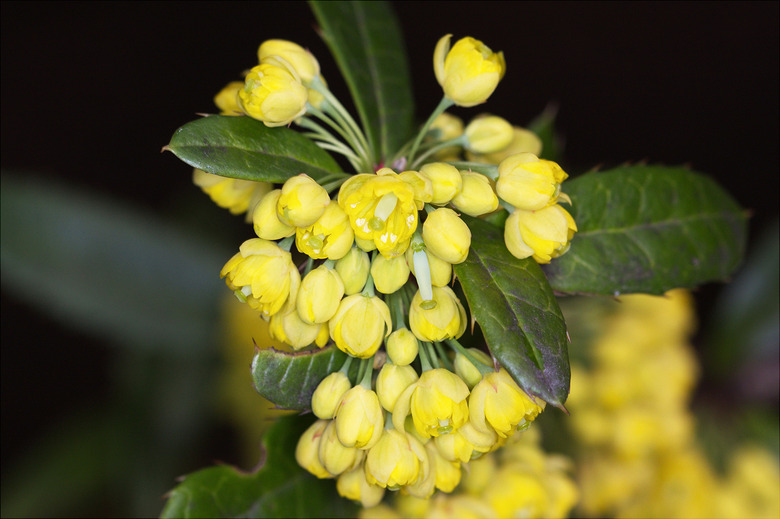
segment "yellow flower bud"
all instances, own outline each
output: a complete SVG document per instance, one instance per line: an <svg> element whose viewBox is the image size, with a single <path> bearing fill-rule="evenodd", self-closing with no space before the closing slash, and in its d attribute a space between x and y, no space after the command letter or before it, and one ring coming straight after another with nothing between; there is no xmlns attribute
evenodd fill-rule
<svg viewBox="0 0 780 519"><path fill-rule="evenodd" d="M356 247L353 247L340 259L336 262L335 269L339 274L344 284L344 291L345 295L352 295L362 291L366 283L370 269L370 260L368 254Z"/></svg>
<svg viewBox="0 0 780 519"><path fill-rule="evenodd" d="M226 283L235 293L252 307L268 316L276 314L287 303L294 305L300 283L300 274L293 262L290 253L279 248L276 244L262 239L256 238L245 241L240 247L239 252L228 261L221 271L220 276L226 279Z"/></svg>
<svg viewBox="0 0 780 519"><path fill-rule="evenodd" d="M517 385L508 373L503 368L496 372L487 373L483 378L474 388L469 399L470 422L475 429L480 432L487 432L492 428L501 438L505 438L513 434L517 426L531 421L541 412L542 408L529 398L527 394Z"/></svg>
<svg viewBox="0 0 780 519"><path fill-rule="evenodd" d="M281 194L281 189L276 189L271 191L263 197L259 204L254 209L252 216L254 230L258 237L267 240L278 240L290 236L295 233L295 228L284 223L279 220L276 210L277 204Z"/></svg>
<svg viewBox="0 0 780 519"><path fill-rule="evenodd" d="M498 152L484 154L476 153L467 150L466 156L469 161L491 164L498 164L510 156L521 153L530 153L537 156L542 152L542 141L536 134L529 130L514 125L512 140L508 146Z"/></svg>
<svg viewBox="0 0 780 519"><path fill-rule="evenodd" d="M386 349L388 356L393 363L399 366L405 366L410 364L417 357L419 347L418 340L410 330L404 327L394 331L388 337L386 343Z"/></svg>
<svg viewBox="0 0 780 519"><path fill-rule="evenodd" d="M413 187L388 168L378 170L377 175L365 174L354 175L341 186L337 202L347 214L355 234L356 240L371 240L383 256L391 257L403 254L408 246L418 222L418 211Z"/></svg>
<svg viewBox="0 0 780 519"><path fill-rule="evenodd" d="M451 461L459 461L463 463L467 463L472 459L472 455L474 448L461 432L462 428L468 426L468 422L458 429L448 434L438 436L434 438L434 443L440 455L445 459Z"/></svg>
<svg viewBox="0 0 780 519"><path fill-rule="evenodd" d="M423 442L420 438L416 438L423 444L426 456L420 459L420 466L417 481L402 488L404 493L422 499L428 499L435 492L436 476L435 470L436 468L435 461L430 454L430 449L427 444L431 442ZM413 432L410 436L414 436Z"/></svg>
<svg viewBox="0 0 780 519"><path fill-rule="evenodd" d="M383 338L389 335L392 325L389 309L385 303L380 298L367 296L359 293L346 297L342 300L336 313L328 323L331 337L339 349L353 356L360 358L367 358L372 356L382 343Z"/></svg>
<svg viewBox="0 0 780 519"><path fill-rule="evenodd" d="M418 290L412 301L409 313L409 318L411 330L417 338L423 341L433 342L460 337L466 329L467 321L465 309L453 291L448 287L433 287L433 300L437 304L429 309L422 308L422 298Z"/></svg>
<svg viewBox="0 0 780 519"><path fill-rule="evenodd" d="M303 321L300 317L297 311L293 308L288 311L282 311L272 316L269 325L269 333L271 338L288 344L295 350L304 348L312 344L319 336L324 325L318 324L310 324Z"/></svg>
<svg viewBox="0 0 780 519"><path fill-rule="evenodd" d="M391 362L386 362L381 369L376 380L376 392L383 408L388 412L392 412L396 401L400 394L419 378L415 370L410 365L400 366L396 365Z"/></svg>
<svg viewBox="0 0 780 519"><path fill-rule="evenodd" d="M429 131L435 140L441 142L451 140L461 136L464 132L464 125L462 119L447 112L442 112L433 122L430 127ZM457 160L461 150L460 146L451 146L440 150L433 155L438 160Z"/></svg>
<svg viewBox="0 0 780 519"><path fill-rule="evenodd" d="M307 86L316 77L320 75L320 67L318 62L312 53L295 43L290 41L278 39L271 39L263 42L258 49L258 61L262 63L270 57L274 57L281 58L294 68L302 83Z"/></svg>
<svg viewBox="0 0 780 519"><path fill-rule="evenodd" d="M537 476L520 470L515 466L509 465L500 468L494 479L494 484L488 485L482 498L495 510L498 517L515 517L519 516L532 517L544 517L549 504L548 494Z"/></svg>
<svg viewBox="0 0 780 519"><path fill-rule="evenodd" d="M510 215L505 224L504 238L507 248L515 257L521 259L531 256L539 263L549 263L552 258L558 257L568 251L570 241L577 230L576 224L570 214L558 204L534 211L517 210Z"/></svg>
<svg viewBox="0 0 780 519"><path fill-rule="evenodd" d="M367 453L365 464L366 479L369 483L393 490L397 490L403 486L414 484L420 476L421 460L427 459L427 453L423 445L416 439L410 435L393 429L386 429L377 443Z"/></svg>
<svg viewBox="0 0 780 519"><path fill-rule="evenodd" d="M243 114L239 104L238 97L239 92L244 86L244 82L238 81L234 81L225 86L213 99L215 104L220 110L220 114L223 115L237 116Z"/></svg>
<svg viewBox="0 0 780 519"><path fill-rule="evenodd" d="M305 113L308 96L308 91L291 71L280 64L263 63L252 68L245 78L244 88L239 91L239 102L244 113L263 122L267 126L271 127L287 125Z"/></svg>
<svg viewBox="0 0 780 519"><path fill-rule="evenodd" d="M461 469L460 462L446 459L442 456L433 442L429 442L426 447L429 458L434 466L432 471L435 476L435 487L444 492L451 492L459 485L461 478Z"/></svg>
<svg viewBox="0 0 780 519"><path fill-rule="evenodd" d="M376 444L382 434L384 423L384 413L375 392L360 385L357 385L347 391L342 398L335 412L336 432L339 439L344 446L362 449L369 449Z"/></svg>
<svg viewBox="0 0 780 519"><path fill-rule="evenodd" d="M283 185L277 205L277 215L280 221L288 225L298 227L308 227L315 223L323 214L330 201L327 191L309 176L301 174L290 178Z"/></svg>
<svg viewBox="0 0 780 519"><path fill-rule="evenodd" d="M496 183L496 189L498 196L517 208L529 211L537 210L555 204L560 194L560 185L568 176L557 163L541 159L530 153L519 153L504 159L498 166L499 177Z"/></svg>
<svg viewBox="0 0 780 519"><path fill-rule="evenodd" d="M320 479L333 477L322 465L319 459L319 447L322 435L329 422L325 420L317 420L302 435L296 447L295 457L298 464L305 469Z"/></svg>
<svg viewBox="0 0 780 519"><path fill-rule="evenodd" d="M441 205L449 202L462 190L462 178L458 170L452 165L440 162L426 164L420 168L419 173L431 180L433 192L431 204Z"/></svg>
<svg viewBox="0 0 780 519"><path fill-rule="evenodd" d="M484 453L490 452L496 448L500 438L492 428L486 431L477 430L470 421L460 427L458 431L462 434L464 438L473 447L472 458L473 459Z"/></svg>
<svg viewBox="0 0 780 519"><path fill-rule="evenodd" d="M325 419L332 419L336 410L344 395L352 386L347 376L340 371L331 373L320 382L312 395L312 411L318 418Z"/></svg>
<svg viewBox="0 0 780 519"><path fill-rule="evenodd" d="M512 140L514 134L512 125L506 120L498 116L490 115L482 115L473 119L465 129L465 134L467 138L466 150L473 152L483 154L499 152L508 147Z"/></svg>
<svg viewBox="0 0 780 519"><path fill-rule="evenodd" d="M414 199L418 210L423 210L425 203L431 203L433 196L433 190L432 181L428 177L423 175L417 171L410 170L399 173L398 177L411 186L414 192Z"/></svg>
<svg viewBox="0 0 780 519"><path fill-rule="evenodd" d="M313 224L307 227L297 227L296 232L296 245L298 250L315 259L341 259L351 248L354 241L354 234L346 215L335 201L330 201L320 218Z"/></svg>
<svg viewBox="0 0 780 519"><path fill-rule="evenodd" d="M251 218L252 211L260 201L271 189L271 184L264 182L257 182L224 177L208 173L198 169L193 169L193 183L200 187L218 206L228 209L233 214L238 214L248 211L248 218Z"/></svg>
<svg viewBox="0 0 780 519"><path fill-rule="evenodd" d="M302 281L296 301L297 311L303 322L311 324L324 323L331 319L337 310L344 293L344 285L338 272L322 265L307 274Z"/></svg>
<svg viewBox="0 0 780 519"><path fill-rule="evenodd" d="M434 70L438 83L442 86L445 96L453 101L458 106L469 107L485 102L495 89L505 72L506 68L503 52L495 53L480 41L470 37L466 37L459 40L450 48L451 35L446 35L440 39L436 46L434 54Z"/></svg>
<svg viewBox="0 0 780 519"><path fill-rule="evenodd" d="M466 356L459 352L455 356L454 365L456 374L462 378L471 390L478 382L482 380L482 373L472 363ZM470 354L486 366L491 367L493 363L490 357L482 351L476 348L467 348Z"/></svg>
<svg viewBox="0 0 780 519"><path fill-rule="evenodd" d="M330 420L323 432L319 445L318 454L322 465L331 475L336 476L346 471L352 470L360 466L364 458L364 452L354 447L346 447L340 442L336 432L337 421Z"/></svg>
<svg viewBox="0 0 780 519"><path fill-rule="evenodd" d="M463 187L460 193L453 198L451 202L455 209L471 216L480 216L495 211L499 205L499 201L495 191L494 184L492 180L482 174L470 171L460 171L463 181Z"/></svg>
<svg viewBox="0 0 780 519"><path fill-rule="evenodd" d="M337 480L337 490L340 495L351 500L360 502L362 506L368 508L376 506L380 503L385 492L385 488L368 483L365 472L364 467L361 466L353 470L342 473Z"/></svg>
<svg viewBox="0 0 780 519"><path fill-rule="evenodd" d="M407 414L411 413L415 429L421 437L428 438L446 434L456 430L467 422L469 413L467 401L469 390L463 381L453 373L443 368L438 368L424 371L417 382L408 387L397 399L393 412L393 422L396 429L402 426Z"/></svg>
<svg viewBox="0 0 780 519"><path fill-rule="evenodd" d="M422 235L427 249L439 258L452 264L462 263L467 258L471 241L471 233L466 223L462 221L456 212L448 208L439 208L428 215L423 225Z"/></svg>
<svg viewBox="0 0 780 519"><path fill-rule="evenodd" d="M371 274L377 291L386 294L391 294L395 292L407 282L410 272L405 256L396 256L392 258L387 258L380 254L373 259L371 266Z"/></svg>
<svg viewBox="0 0 780 519"><path fill-rule="evenodd" d="M434 500L429 510L427 517L439 519L474 519L504 517L511 517L505 516L497 515L490 505L476 495L457 494L447 498L439 498ZM517 517L524 517L521 514Z"/></svg>
<svg viewBox="0 0 780 519"><path fill-rule="evenodd" d="M452 270L452 265L436 256L429 251L426 252L431 278L431 285L441 287L449 285L452 280L453 275ZM415 275L415 268L413 258L414 251L410 248L408 248L406 254L407 264L409 265L412 274Z"/></svg>

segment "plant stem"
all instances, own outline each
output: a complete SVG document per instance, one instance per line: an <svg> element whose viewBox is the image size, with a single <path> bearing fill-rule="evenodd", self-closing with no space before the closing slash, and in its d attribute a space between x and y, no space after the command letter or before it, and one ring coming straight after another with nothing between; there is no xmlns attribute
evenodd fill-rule
<svg viewBox="0 0 780 519"><path fill-rule="evenodd" d="M454 102L446 97L443 97L419 132L411 149L409 156L409 162L413 163L418 148L428 129L435 119L448 108L452 106Z"/></svg>

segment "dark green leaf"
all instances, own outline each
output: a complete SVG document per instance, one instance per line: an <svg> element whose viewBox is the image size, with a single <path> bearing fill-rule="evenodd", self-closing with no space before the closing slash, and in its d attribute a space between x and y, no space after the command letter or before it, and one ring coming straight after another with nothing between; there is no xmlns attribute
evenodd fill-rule
<svg viewBox="0 0 780 519"><path fill-rule="evenodd" d="M746 215L729 195L708 177L681 167L641 166L626 166L603 172L591 172L565 183L562 188L573 200L571 213L580 229L572 240L570 251L543 267L552 286L558 292L596 294L641 293L661 294L676 287L690 288L705 282L727 279L742 260L746 237Z"/></svg>
<svg viewBox="0 0 780 519"><path fill-rule="evenodd" d="M402 33L395 15L388 3L379 1L359 2L312 1L310 5L322 30L322 35L329 47L348 85L374 153L373 159L376 163L388 161L411 136L413 109L412 93Z"/></svg>
<svg viewBox="0 0 780 519"><path fill-rule="evenodd" d="M169 145L164 148L171 151L181 160L194 167L218 175L246 180L280 183L297 174L304 173L317 180L340 172L340 168L330 155L306 137L295 131L285 127L268 128L261 122L249 117L212 115L189 122L175 132Z"/></svg>
<svg viewBox="0 0 780 519"><path fill-rule="evenodd" d="M561 406L568 396L570 376L567 347L566 326L553 292L539 266L531 259L520 260L512 256L505 247L502 230L482 220L462 216L472 231L472 240L469 255L465 262L454 266L472 313L481 327L491 353L512 376L525 391L557 406Z"/></svg>
<svg viewBox="0 0 780 519"><path fill-rule="evenodd" d="M4 174L2 178L1 229L0 234L3 290L12 290L21 299L68 324L74 324L127 346L159 352L161 347L189 355L204 351L212 344L216 318L215 304L224 287L218 277L219 269L232 252L226 251L223 257L214 244L200 241L172 226L119 203L61 186L49 179L28 177L24 180Z"/></svg>
<svg viewBox="0 0 780 519"><path fill-rule="evenodd" d="M347 517L356 515L356 508L350 501L338 497L333 480L319 480L297 465L294 455L299 437L313 421L311 416L282 417L263 437L265 456L260 469L250 474L225 465L208 468L184 477L183 481L168 494L168 501L161 514L162 518L227 517L270 518L289 517Z"/></svg>
<svg viewBox="0 0 780 519"><path fill-rule="evenodd" d="M528 129L536 134L542 140L542 151L539 158L554 161L560 161L563 149L563 141L555 131L554 124L558 109L556 104L549 104L542 113L529 123Z"/></svg>
<svg viewBox="0 0 780 519"><path fill-rule="evenodd" d="M257 351L252 364L252 373L256 390L263 396L281 408L298 410L309 409L311 405L311 396L321 380L330 373L340 369L348 356L335 347L310 352L287 353L270 348ZM350 366L351 379L355 381L358 362L353 362Z"/></svg>

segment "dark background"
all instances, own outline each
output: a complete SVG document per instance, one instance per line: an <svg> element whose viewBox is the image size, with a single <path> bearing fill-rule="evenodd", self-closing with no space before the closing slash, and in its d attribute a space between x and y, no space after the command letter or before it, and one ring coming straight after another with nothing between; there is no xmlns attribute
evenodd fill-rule
<svg viewBox="0 0 780 519"><path fill-rule="evenodd" d="M449 31L456 39L469 34L505 53L508 69L503 81L484 107L455 112L467 119L483 110L500 115L517 124L526 124L552 101L559 105L558 130L567 140L562 167L571 174L637 160L674 165L685 163L716 178L751 213L751 237L777 217L778 194L778 2L709 3L397 2L395 6L406 38L419 120L425 118L442 96L430 64L436 40ZM176 128L195 117L196 112L214 111L212 98L221 87L255 64L257 45L267 38L291 39L313 50L331 87L341 100L348 99L343 82L317 33L307 5L299 2L140 3L68 3L2 2L2 170L35 173L136 206L166 218L174 218L188 196L210 204L190 183L191 168L160 150ZM31 449L42 432L85 400L101 400L113 352L98 340L38 312L4 291L2 298L2 469ZM199 464L230 457L232 450L219 447L224 430L212 434L211 451L192 453ZM704 320L716 285L699 292ZM236 245L247 236L245 230L236 232ZM103 503L102 511L117 512Z"/></svg>

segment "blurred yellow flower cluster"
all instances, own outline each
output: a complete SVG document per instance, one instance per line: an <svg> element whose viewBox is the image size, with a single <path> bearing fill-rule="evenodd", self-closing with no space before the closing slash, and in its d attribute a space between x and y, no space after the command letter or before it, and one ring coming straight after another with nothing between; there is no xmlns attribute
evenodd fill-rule
<svg viewBox="0 0 780 519"><path fill-rule="evenodd" d="M571 475L572 465L570 460L561 456L547 454L540 445L540 436L535 428L512 436L500 451L488 454L472 461L460 484L452 494L440 494L428 500L418 498L413 495L401 493L392 502L364 509L360 513L360 519L399 518L461 519L466 518L559 518L567 516L579 499L579 492Z"/></svg>
<svg viewBox="0 0 780 519"><path fill-rule="evenodd" d="M731 457L731 467L725 477L719 476L704 455L695 438L695 420L689 408L689 400L697 377L698 365L689 341L695 326L691 295L683 290L674 290L661 297L642 295L621 296L618 308L606 319L591 348L591 367L575 366L572 371L572 389L567 404L572 414L568 422L579 442L578 479L582 493L579 513L591 517L680 517L690 518L777 517L780 510L780 471L774 454L756 447L737 445Z"/></svg>

